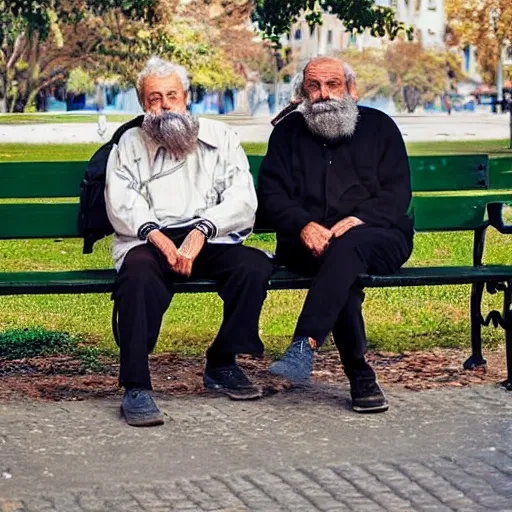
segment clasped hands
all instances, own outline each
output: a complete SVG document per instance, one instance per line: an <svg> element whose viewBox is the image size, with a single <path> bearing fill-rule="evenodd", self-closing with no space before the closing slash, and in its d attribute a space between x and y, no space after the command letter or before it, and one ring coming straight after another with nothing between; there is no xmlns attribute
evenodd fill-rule
<svg viewBox="0 0 512 512"><path fill-rule="evenodd" d="M355 216L350 216L341 220L329 229L315 222L311 222L306 225L301 232L300 237L302 242L312 253L316 257L320 257L328 247L332 239L340 237L352 228L365 223Z"/></svg>
<svg viewBox="0 0 512 512"><path fill-rule="evenodd" d="M148 240L161 251L173 271L186 277L190 277L194 261L204 246L206 240L204 234L196 229L192 229L186 237L178 249L172 240L160 231L156 230L151 231L148 236Z"/></svg>

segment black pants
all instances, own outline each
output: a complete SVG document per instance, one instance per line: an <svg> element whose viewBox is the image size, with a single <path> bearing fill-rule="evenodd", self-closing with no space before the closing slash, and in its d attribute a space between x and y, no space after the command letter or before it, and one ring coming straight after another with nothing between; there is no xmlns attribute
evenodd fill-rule
<svg viewBox="0 0 512 512"><path fill-rule="evenodd" d="M331 330L335 343L339 351L342 364L346 367L362 359L366 351L366 334L362 315L363 291L356 283L357 275L366 272L380 274L396 272L408 259L412 251L412 239L408 239L399 229L387 229L362 226L352 229L332 242L326 251L320 258L315 258L304 246L279 247L278 259L292 269L315 276L296 326L295 336L313 337L320 346Z"/></svg>
<svg viewBox="0 0 512 512"><path fill-rule="evenodd" d="M118 311L118 332L120 347L120 386L151 389L148 355L155 347L163 316L173 297L173 282L184 281L183 277L173 272L159 250L149 243L134 248L127 254L119 273L114 297ZM259 316L266 296L267 285L273 269L272 261L262 251L240 245L218 244L206 244L194 263L192 277L217 280L218 292L224 303L223 321L217 336L207 354L234 356L239 353L262 355L263 346L258 333Z"/></svg>

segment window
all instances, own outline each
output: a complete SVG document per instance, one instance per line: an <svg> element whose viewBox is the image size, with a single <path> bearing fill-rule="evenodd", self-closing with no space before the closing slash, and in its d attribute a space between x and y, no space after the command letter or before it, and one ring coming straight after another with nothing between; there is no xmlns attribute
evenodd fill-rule
<svg viewBox="0 0 512 512"><path fill-rule="evenodd" d="M297 29L294 34L294 39L297 40L301 40L302 36L301 31L301 29Z"/></svg>
<svg viewBox="0 0 512 512"><path fill-rule="evenodd" d="M471 56L470 51L470 47L468 46L466 46L463 51L464 59L464 68L465 72L469 72L470 68L470 63L471 65L470 58Z"/></svg>
<svg viewBox="0 0 512 512"><path fill-rule="evenodd" d="M333 32L332 30L328 30L327 35L327 43L328 45L332 45L333 41Z"/></svg>
<svg viewBox="0 0 512 512"><path fill-rule="evenodd" d="M428 9L431 10L437 10L437 0L429 0L428 3Z"/></svg>

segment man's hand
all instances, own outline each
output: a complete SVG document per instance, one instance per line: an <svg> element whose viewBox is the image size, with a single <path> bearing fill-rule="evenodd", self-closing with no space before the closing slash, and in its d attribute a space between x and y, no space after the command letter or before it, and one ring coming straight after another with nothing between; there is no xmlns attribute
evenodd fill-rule
<svg viewBox="0 0 512 512"><path fill-rule="evenodd" d="M205 244L206 239L203 233L196 229L193 229L187 236L181 245L177 252L178 257L176 263L173 267L174 271L186 277L191 277L193 263Z"/></svg>
<svg viewBox="0 0 512 512"><path fill-rule="evenodd" d="M364 224L364 222L358 218L353 216L349 216L341 220L334 225L329 231L337 238L341 237L345 233L354 227Z"/></svg>
<svg viewBox="0 0 512 512"><path fill-rule="evenodd" d="M167 237L167 236L157 229L155 229L149 233L148 238L149 242L159 249L160 251L165 257L170 267L173 268L176 264L178 258L177 249L175 245L172 240Z"/></svg>
<svg viewBox="0 0 512 512"><path fill-rule="evenodd" d="M312 252L315 257L321 256L328 246L333 237L333 233L330 230L315 222L310 222L302 229L300 236L302 243Z"/></svg>

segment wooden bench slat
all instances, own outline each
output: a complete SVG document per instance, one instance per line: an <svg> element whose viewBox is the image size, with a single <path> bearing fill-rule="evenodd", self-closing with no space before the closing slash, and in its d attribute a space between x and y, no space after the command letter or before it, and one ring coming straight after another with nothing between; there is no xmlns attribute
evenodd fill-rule
<svg viewBox="0 0 512 512"><path fill-rule="evenodd" d="M29 238L68 238L79 237L78 226L78 203L57 203L0 203L0 239ZM416 196L413 200L413 207L415 227L418 232L426 231L472 230L482 225L485 219L486 205L491 202L512 202L512 191L507 193L505 191L495 194L487 194L479 196ZM255 232L268 232L272 230L260 226Z"/></svg>
<svg viewBox="0 0 512 512"><path fill-rule="evenodd" d="M78 203L49 203L41 204L37 203L25 204L0 204L0 239L21 238L48 238L57 237L59 238L78 237Z"/></svg>
<svg viewBox="0 0 512 512"><path fill-rule="evenodd" d="M415 229L419 231L439 231L472 230L476 229L484 224L486 216L486 207L488 203L503 202L512 202L512 191L508 192L503 191L498 193L488 193L480 195L446 195L434 196L422 195L413 197L412 207Z"/></svg>
<svg viewBox="0 0 512 512"><path fill-rule="evenodd" d="M488 155L452 155L450 156L420 156L410 157L411 177L412 187L414 191L418 192L437 191L484 190L488 188Z"/></svg>
<svg viewBox="0 0 512 512"><path fill-rule="evenodd" d="M49 272L45 271L25 272L0 272L0 295L25 294L88 293L112 293L115 276L115 271L111 269L93 270ZM403 268L398 273L389 275L362 275L359 279L360 283L365 287L422 286L428 286L448 284L469 284L477 282L499 281L512 278L512 266L504 265L477 267L466 266L442 267L425 267ZM310 278L279 267L271 279L269 289L274 290L299 289L308 289L311 282ZM188 282L174 284L177 293L216 292L216 285L214 281L206 280L194 280Z"/></svg>
<svg viewBox="0 0 512 512"><path fill-rule="evenodd" d="M82 161L71 162L4 162L0 164L0 198L75 197L79 196L80 186L87 162ZM411 169L411 175L413 190L418 192L429 191L485 190L488 186L488 157L484 155L452 155L448 156L414 156L409 158ZM249 155L249 161L254 179L257 184L259 169L263 156ZM501 188L508 188L504 184L509 183L509 188L512 188L512 180L507 176L502 176L499 181ZM498 178L501 173L497 172Z"/></svg>
<svg viewBox="0 0 512 512"><path fill-rule="evenodd" d="M489 185L491 189L512 189L512 157L504 157L502 158L494 158L489 161Z"/></svg>
<svg viewBox="0 0 512 512"><path fill-rule="evenodd" d="M80 193L80 184L84 174L86 162L2 162L0 166L0 198L42 198L65 197L78 197Z"/></svg>

